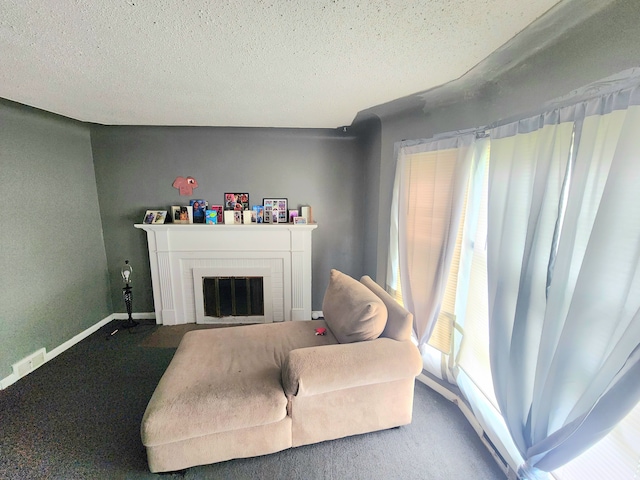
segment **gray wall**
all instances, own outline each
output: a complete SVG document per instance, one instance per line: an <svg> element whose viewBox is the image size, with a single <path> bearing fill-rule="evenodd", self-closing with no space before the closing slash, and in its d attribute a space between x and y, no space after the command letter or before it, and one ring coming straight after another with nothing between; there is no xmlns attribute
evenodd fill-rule
<svg viewBox="0 0 640 480"><path fill-rule="evenodd" d="M362 147L355 137L336 130L275 129L186 127L136 127L92 126L91 133L96 175L110 276L116 278L125 259L130 259L134 270L134 312L153 312L153 303L147 245L145 232L134 228L133 223L141 223L145 209L168 209L172 205L186 204L190 198L202 198L212 204L221 204L224 192L249 192L251 204L261 204L264 197L286 197L292 209L309 203L319 227L313 232L313 310L320 310L330 268L337 268L353 276L362 275L363 196ZM177 176L193 176L200 184L191 197L181 197L172 184ZM115 311L124 311L120 284L114 281L111 294Z"/></svg>
<svg viewBox="0 0 640 480"><path fill-rule="evenodd" d="M353 130L357 134L361 144L363 158L369 160L364 163L362 173L364 181L363 202L366 206L364 218L364 229L361 244L363 255L363 273L375 279L377 266L376 261L378 242L379 220L379 211L378 194L380 183L381 149L381 124L379 118L373 117L358 124Z"/></svg>
<svg viewBox="0 0 640 480"><path fill-rule="evenodd" d="M385 116L381 112L380 154L371 151L365 162L365 169L370 172L380 172L377 196L370 199L378 205L377 249L367 249L364 263L369 270L372 263L376 265L376 280L382 285L385 280L389 233L388 226L395 168L394 143L406 139L429 138L438 133L485 126L510 117L525 117L530 112L538 110L545 104L578 88L625 70L640 66L640 43L638 36L640 21L640 6L636 0L622 0L614 2L573 28L560 34L556 41L531 56L531 45L536 45L535 40L525 45L527 56L516 61L515 54L501 53L511 63L494 79L488 71L470 72L471 83L464 78L455 86L459 93L459 101L437 102L438 91L429 92L428 98L433 100L433 105L429 101L420 108ZM562 26L547 26L550 30ZM450 85L442 89L451 91ZM368 113L376 114L375 108Z"/></svg>
<svg viewBox="0 0 640 480"><path fill-rule="evenodd" d="M4 205L0 219L0 272L0 379L10 375L12 364L43 346L49 351L108 316L112 313L106 268L106 258L102 235L90 139L89 126L6 101L0 101L0 203Z"/></svg>

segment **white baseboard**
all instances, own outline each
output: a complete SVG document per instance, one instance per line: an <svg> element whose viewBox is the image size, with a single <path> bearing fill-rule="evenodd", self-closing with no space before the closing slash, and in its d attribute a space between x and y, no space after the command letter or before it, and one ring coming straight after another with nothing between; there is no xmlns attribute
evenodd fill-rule
<svg viewBox="0 0 640 480"><path fill-rule="evenodd" d="M132 316L133 319L155 319L156 317L155 312L142 312L140 313L133 313ZM119 320L127 320L129 316L125 313L116 313L111 315L112 319Z"/></svg>
<svg viewBox="0 0 640 480"><path fill-rule="evenodd" d="M45 353L44 363L46 363L73 346L90 335L94 333L105 325L113 320L124 320L128 319L128 314L115 313L117 314L112 314L96 323L92 326L81 332L49 352ZM13 384L21 378L24 378L13 373L8 376L0 380L0 390L4 389ZM152 312L150 313L138 313L131 315L136 319L154 319L156 314Z"/></svg>

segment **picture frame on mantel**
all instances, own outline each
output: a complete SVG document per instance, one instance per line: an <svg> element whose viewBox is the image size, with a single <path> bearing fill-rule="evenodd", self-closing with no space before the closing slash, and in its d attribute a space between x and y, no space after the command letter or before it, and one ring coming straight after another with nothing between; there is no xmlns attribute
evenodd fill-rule
<svg viewBox="0 0 640 480"><path fill-rule="evenodd" d="M224 193L224 210L249 210L249 193Z"/></svg>
<svg viewBox="0 0 640 480"><path fill-rule="evenodd" d="M272 212L277 211L277 218L270 216L273 220L271 222L267 222L265 216L265 223L288 223L288 198L263 198L263 205L265 212L270 211Z"/></svg>
<svg viewBox="0 0 640 480"><path fill-rule="evenodd" d="M143 224L164 224L167 215L167 211L153 210L147 210L143 219Z"/></svg>
<svg viewBox="0 0 640 480"><path fill-rule="evenodd" d="M171 219L174 224L186 224L193 223L193 207L189 205L190 206L171 206Z"/></svg>
<svg viewBox="0 0 640 480"><path fill-rule="evenodd" d="M144 216L142 224L152 224L154 220L156 215L156 211L148 210L147 210Z"/></svg>

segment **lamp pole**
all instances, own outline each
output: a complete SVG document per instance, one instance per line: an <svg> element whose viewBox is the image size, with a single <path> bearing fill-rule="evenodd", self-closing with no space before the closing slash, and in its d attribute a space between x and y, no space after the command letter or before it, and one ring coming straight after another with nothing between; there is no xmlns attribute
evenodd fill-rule
<svg viewBox="0 0 640 480"><path fill-rule="evenodd" d="M121 268L121 273L123 280L125 283L125 287L123 287L123 295L128 317L129 318L120 325L121 328L133 328L139 324L132 318L132 291L131 280L132 268L128 260L125 260L125 265Z"/></svg>

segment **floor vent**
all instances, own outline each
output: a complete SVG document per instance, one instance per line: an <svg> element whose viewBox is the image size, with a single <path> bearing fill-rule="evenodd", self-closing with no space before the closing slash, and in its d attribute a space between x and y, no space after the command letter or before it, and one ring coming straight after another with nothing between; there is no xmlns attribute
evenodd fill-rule
<svg viewBox="0 0 640 480"><path fill-rule="evenodd" d="M42 348L31 354L25 358L16 363L12 366L14 374L17 378L21 378L28 374L37 368L45 363L46 348Z"/></svg>

